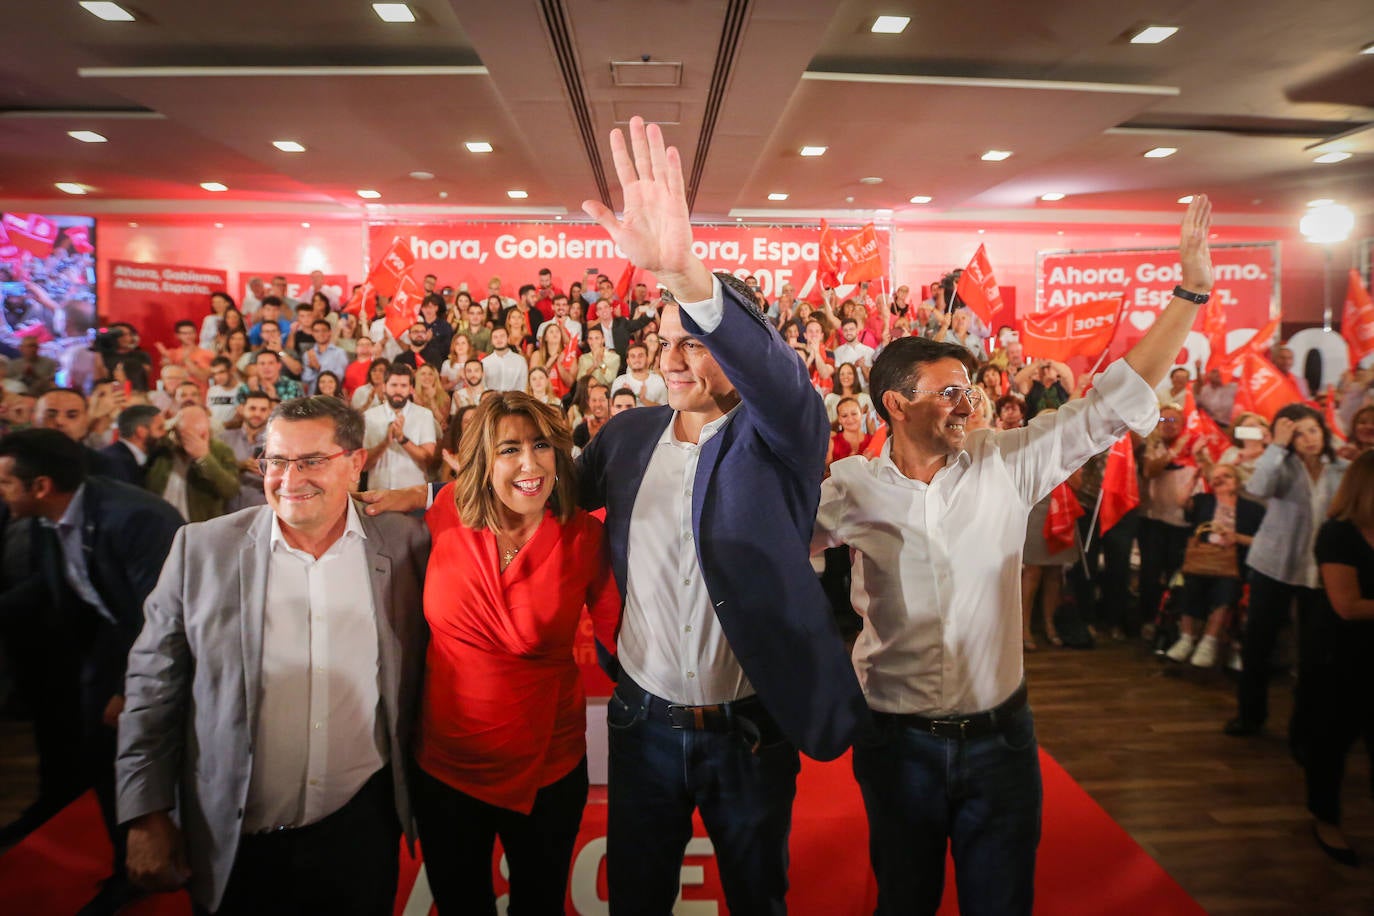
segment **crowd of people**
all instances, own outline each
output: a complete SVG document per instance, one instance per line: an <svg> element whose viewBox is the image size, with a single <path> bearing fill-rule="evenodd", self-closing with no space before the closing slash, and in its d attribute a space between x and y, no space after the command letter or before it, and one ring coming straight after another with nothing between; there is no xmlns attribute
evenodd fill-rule
<svg viewBox="0 0 1374 916"><path fill-rule="evenodd" d="M1196 197L1182 227L1180 290L1143 341L1097 376L1025 354L1014 330L988 328L958 300L955 275L939 278L922 300L861 286L813 304L708 271L693 255L677 154L637 121L611 144L627 205L622 219L592 202L587 212L662 285L618 291L605 274L560 289L547 269L514 291L493 276L482 299L427 275L417 319L395 337L382 298L348 313L319 276L298 302L260 284L244 304L217 291L202 321L181 320L153 358L129 324L107 330L86 377L10 376L0 407L0 495L7 505L0 614L14 682L36 720L41 796L4 840L32 830L93 783L115 846L115 873L89 912L113 912L139 890L187 885L202 912L254 912L268 900L341 912L390 911L398 836L420 837L440 912L493 912L490 857L498 836L508 856L513 911L560 912L587 787L584 698L571 647L584 606L616 688L610 704L609 882L613 912L669 912L694 809L707 824L733 911L783 912L798 752L829 760L850 746L869 821L879 912L934 912L942 897L946 843L953 843L960 906L971 912L1030 912L1041 784L1021 653L1050 646L1166 634L1169 661L1240 670L1234 736L1263 727L1276 635L1292 619L1302 628L1293 743L1305 768L1317 842L1339 862L1356 858L1340 831L1339 776L1354 738L1374 736L1368 664L1374 615L1374 371L1352 370L1325 411L1299 402L1266 417L1238 410L1234 381L1171 364L1211 287L1207 198ZM1110 451L1126 435L1138 467L1140 504L1104 531L1098 517ZM1206 412L1233 440L1218 459L1185 431L1187 408ZM1056 496L1080 504L1070 531L1051 538ZM950 746L960 747L958 773L944 767Z"/></svg>

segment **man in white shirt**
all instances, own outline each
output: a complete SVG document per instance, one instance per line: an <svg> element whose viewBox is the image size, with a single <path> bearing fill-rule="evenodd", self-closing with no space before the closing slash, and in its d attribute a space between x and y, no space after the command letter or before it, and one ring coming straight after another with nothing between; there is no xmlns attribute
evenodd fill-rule
<svg viewBox="0 0 1374 916"><path fill-rule="evenodd" d="M879 914L936 913L942 896L947 846L952 849L962 912L1030 914L1032 906L1036 848L1040 834L1041 784L1035 733L1024 682L1020 621L1020 572L1026 520L1032 507L1092 456L1105 450L1129 429L1146 434L1160 418L1153 388L1163 378L1213 285L1208 244L1210 203L1198 194L1185 217L1180 248L1182 280L1173 300L1138 345L1098 377L1092 392L1021 429L965 433L981 393L970 380L977 363L957 344L908 337L891 342L875 362L871 378L874 404L889 425L891 438L878 459L855 457L835 462L823 487L812 552L844 544L855 550L851 602L867 622L853 648L853 662L878 726L877 740L855 744L854 767L868 814Z"/></svg>
<svg viewBox="0 0 1374 916"><path fill-rule="evenodd" d="M542 322L536 332L536 337L542 341L544 331L549 325L556 324L560 326L564 333L565 346L571 340L581 340L583 327L581 323L569 317L569 300L565 294L559 293L552 298L552 317Z"/></svg>
<svg viewBox="0 0 1374 916"><path fill-rule="evenodd" d="M479 405L482 397L488 390L484 383L484 369L482 361L475 359L469 359L465 364L463 370L463 385L454 392L453 399L453 405L454 409L470 406L475 407Z"/></svg>
<svg viewBox="0 0 1374 916"><path fill-rule="evenodd" d="M855 318L847 317L840 323L844 342L833 350L835 365L839 366L848 363L854 365L859 372L861 387L866 390L876 350L858 340L859 324Z"/></svg>
<svg viewBox="0 0 1374 916"><path fill-rule="evenodd" d="M364 470L369 471L369 488L400 488L423 484L427 481L429 468L434 456L438 434L433 412L412 402L413 371L407 366L394 364L387 371L384 390L388 402L371 407L364 416L366 424L365 445L367 452Z"/></svg>
<svg viewBox="0 0 1374 916"><path fill-rule="evenodd" d="M502 327L492 328L491 337L492 352L481 360L487 388L497 391L526 391L528 376L528 364L522 355L509 348L507 331Z"/></svg>
<svg viewBox="0 0 1374 916"><path fill-rule="evenodd" d="M648 368L648 349L643 343L633 343L627 350L627 355L629 371L617 377L610 386L611 393L617 392L624 388L630 389L635 395L639 406L657 406L667 402L667 388L662 376Z"/></svg>
<svg viewBox="0 0 1374 916"><path fill-rule="evenodd" d="M232 377L232 364L228 357L216 357L211 364L211 383L206 393L205 403L211 414L212 425L216 432L224 430L226 424L233 420L238 414L238 403L237 398L238 384Z"/></svg>
<svg viewBox="0 0 1374 916"><path fill-rule="evenodd" d="M145 608L146 622L129 656L116 765L119 821L127 825L129 877L153 890L171 890L186 882L198 910L229 916L278 912L352 914L390 913L397 890L399 834L414 836L404 771L423 662L422 579L429 547L423 523L398 515L373 520L360 515L349 498L365 463L362 416L336 399L319 397L284 402L272 415L261 465L268 505L181 530Z"/></svg>

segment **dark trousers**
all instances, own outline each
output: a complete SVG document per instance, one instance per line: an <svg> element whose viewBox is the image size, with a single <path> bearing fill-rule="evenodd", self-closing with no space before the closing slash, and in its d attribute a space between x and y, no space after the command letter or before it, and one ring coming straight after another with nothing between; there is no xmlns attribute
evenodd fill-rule
<svg viewBox="0 0 1374 916"><path fill-rule="evenodd" d="M1238 717L1244 724L1258 726L1266 721L1268 712L1268 690L1272 657L1279 630L1288 623L1290 606L1296 598L1300 622L1318 609L1322 594L1319 590L1290 585L1271 578L1252 569L1249 576L1250 592L1242 649L1243 668L1237 687Z"/></svg>
<svg viewBox="0 0 1374 916"><path fill-rule="evenodd" d="M426 873L440 916L451 914L497 914L491 869L495 838L499 835L510 871L509 915L563 914L573 851L589 789L585 756L569 773L539 790L529 815L483 802L446 784L417 768L416 813Z"/></svg>
<svg viewBox="0 0 1374 916"><path fill-rule="evenodd" d="M764 736L756 751L742 733L678 729L648 714L649 696L623 679L608 703L609 755L607 870L610 909L613 916L670 915L678 894L683 856L692 833L692 812L698 809L714 847L728 910L738 914L782 914L786 912L788 849L792 806L800 764L798 751L779 734L771 720L753 722Z"/></svg>
<svg viewBox="0 0 1374 916"><path fill-rule="evenodd" d="M216 915L221 916L303 916L320 913L354 916L392 916L398 883L400 826L396 814L390 765L375 774L344 807L315 823L302 828L241 837L227 886ZM198 915L208 912L197 906Z"/></svg>
<svg viewBox="0 0 1374 916"><path fill-rule="evenodd" d="M1104 569L1102 588L1100 625L1109 628L1120 628L1129 635L1136 633L1142 621L1138 619L1128 620L1127 615L1132 604L1130 589L1130 565L1132 546L1136 538L1139 525L1139 512L1133 509L1099 537Z"/></svg>
<svg viewBox="0 0 1374 916"><path fill-rule="evenodd" d="M1299 730L1304 748L1303 759L1308 809L1316 819L1339 826L1341 820L1340 794L1348 752L1357 739L1363 737L1371 759L1372 780L1374 777L1374 680L1368 672L1366 661L1360 670L1343 670L1334 666L1306 667L1302 670L1300 686L1301 704L1294 714L1302 720Z"/></svg>
<svg viewBox="0 0 1374 916"><path fill-rule="evenodd" d="M968 740L938 737L876 713L879 725L875 741L854 745L853 768L862 793L869 824L871 860L878 886L877 916L937 913L943 893L947 846L954 858L959 908L964 916L1031 914L1036 855L1041 829L1042 787L1033 716L1028 706L1011 714L998 732Z"/></svg>
<svg viewBox="0 0 1374 916"><path fill-rule="evenodd" d="M1139 586L1141 619L1145 622L1154 621L1159 611L1164 591L1170 577L1181 569L1191 528L1172 525L1153 519L1141 518L1137 538L1141 557Z"/></svg>

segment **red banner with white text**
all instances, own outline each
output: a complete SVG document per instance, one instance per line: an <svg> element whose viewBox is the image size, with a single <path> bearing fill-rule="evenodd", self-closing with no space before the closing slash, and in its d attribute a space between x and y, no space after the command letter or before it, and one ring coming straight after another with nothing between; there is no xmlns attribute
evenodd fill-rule
<svg viewBox="0 0 1374 916"><path fill-rule="evenodd" d="M474 297L485 297L489 279L499 276L503 295L514 297L522 284L535 283L541 267L552 270L554 286L566 291L573 282L587 283L587 272L592 269L615 280L624 269L627 258L596 224L535 224L467 223L461 224L372 224L369 228L369 260L372 264L398 239L404 241L415 256L413 275L436 274L440 286L465 284ZM797 299L807 299L820 289L815 275L820 249L816 226L694 226L694 251L710 268L740 276L755 275L765 295L774 299L783 284L791 284ZM891 264L891 232L880 229L875 232L881 263ZM636 279L653 287L654 277L642 270ZM837 237L853 233L853 229L834 227ZM841 283L839 294L847 295L851 287Z"/></svg>
<svg viewBox="0 0 1374 916"><path fill-rule="evenodd" d="M1142 337L1172 298L1173 288L1181 282L1181 269L1175 249L1143 249L1063 252L1040 252L1037 259L1037 311L1051 311L1072 305L1125 295L1120 331L1112 342L1110 357L1119 357ZM1211 248L1215 281L1213 300L1220 304L1227 334L1263 327L1277 308L1279 253L1276 242L1250 245L1221 245ZM1199 309L1194 331L1180 360L1191 368L1197 359L1207 360L1211 351L1204 328L1203 309Z"/></svg>
<svg viewBox="0 0 1374 916"><path fill-rule="evenodd" d="M111 260L108 267L109 298L102 311L110 321L126 321L138 328L144 349L153 351L155 342L171 345L174 339L173 328L178 320L191 320L198 324L209 311L209 297L212 292L226 290L228 286L227 272L220 269L151 263L140 263Z"/></svg>

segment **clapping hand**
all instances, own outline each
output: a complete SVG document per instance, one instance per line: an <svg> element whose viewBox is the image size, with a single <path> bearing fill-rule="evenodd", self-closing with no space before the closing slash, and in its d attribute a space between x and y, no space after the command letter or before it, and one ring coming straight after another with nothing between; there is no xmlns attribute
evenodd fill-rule
<svg viewBox="0 0 1374 916"><path fill-rule="evenodd" d="M600 201L584 200L582 209L601 226L636 266L653 273L679 301L693 302L710 298L714 280L704 263L691 252L692 232L683 179L681 159L677 148L666 146L660 128L635 115L630 122L631 149L627 149L623 133L618 128L609 135L613 159L624 197L624 208L620 219Z"/></svg>
<svg viewBox="0 0 1374 916"><path fill-rule="evenodd" d="M392 439L398 442L404 438L404 417L398 414L391 424L389 432Z"/></svg>

